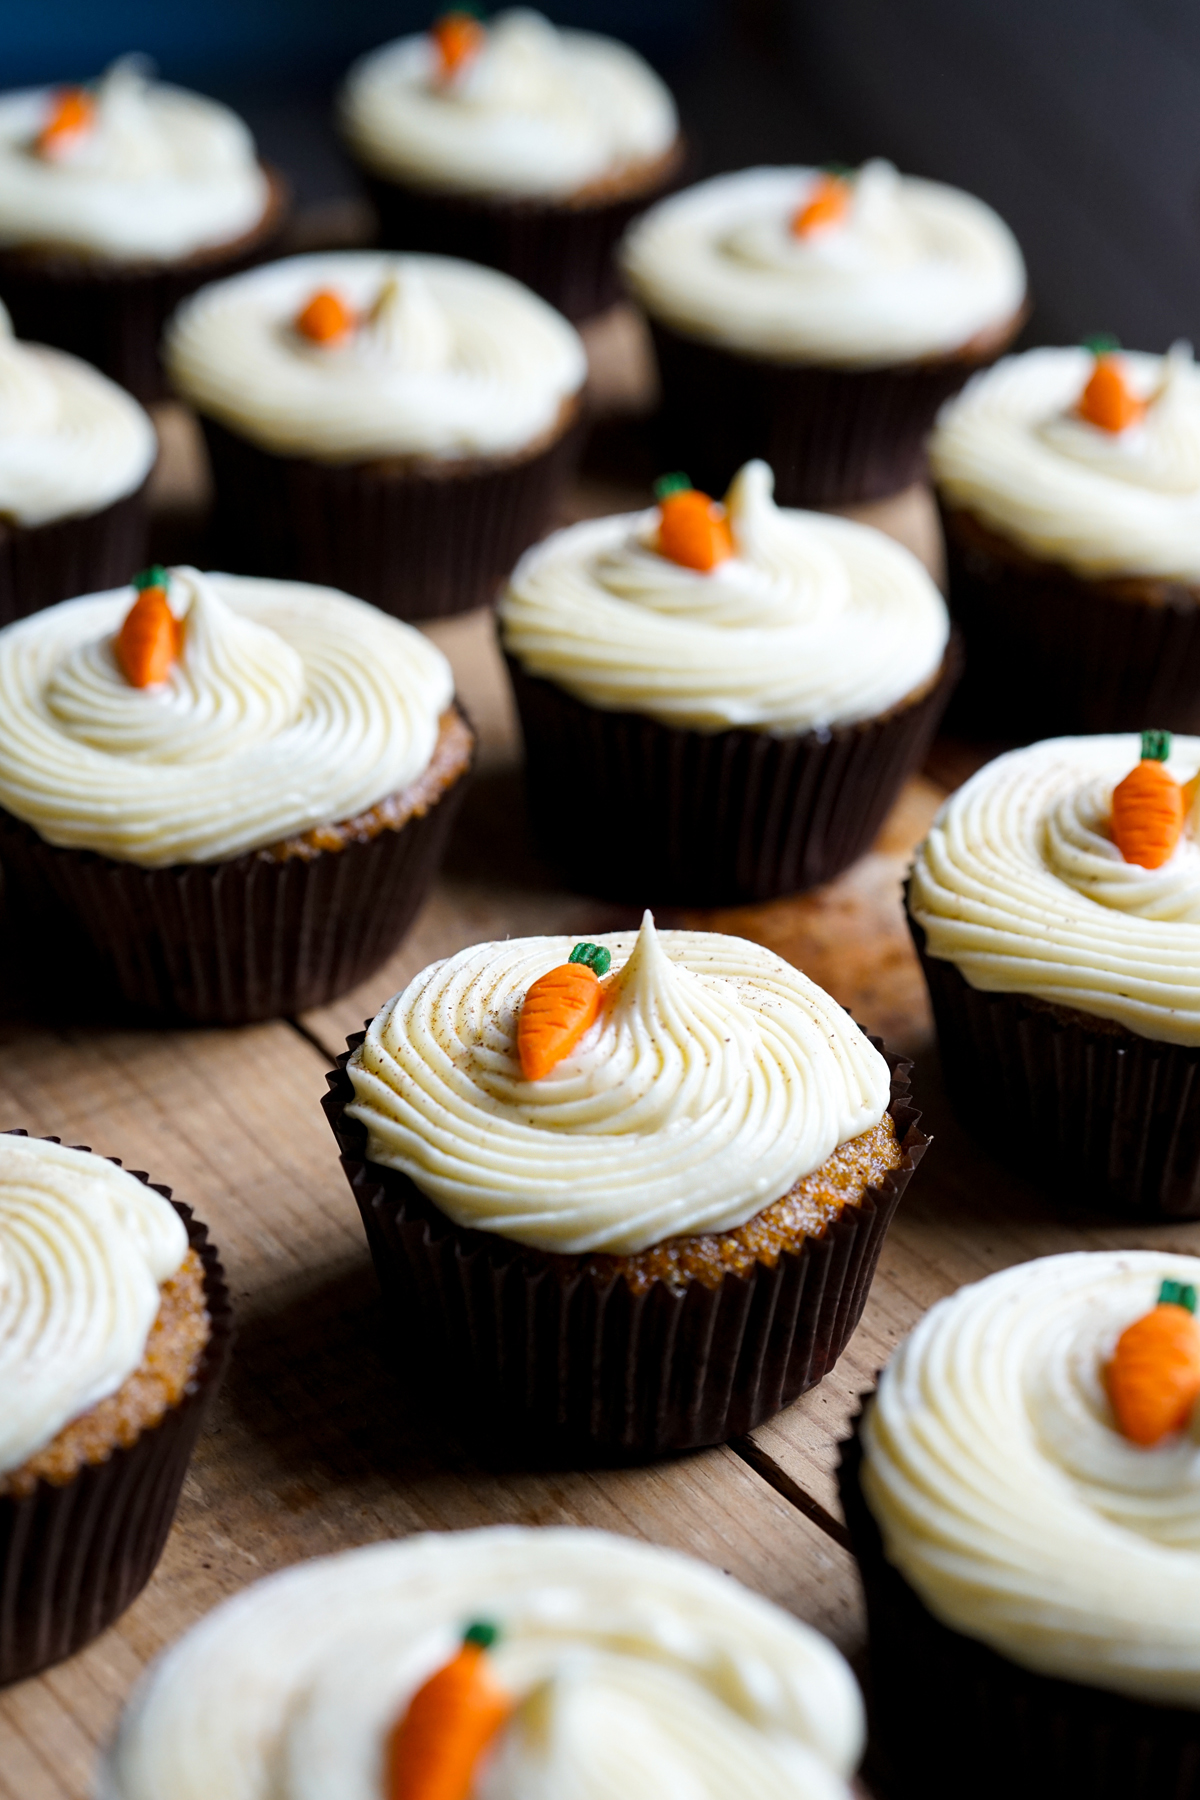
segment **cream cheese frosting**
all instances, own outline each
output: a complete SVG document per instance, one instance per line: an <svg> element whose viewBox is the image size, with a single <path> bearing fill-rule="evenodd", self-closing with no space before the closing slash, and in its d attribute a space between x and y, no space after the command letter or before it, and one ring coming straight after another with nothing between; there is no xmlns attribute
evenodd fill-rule
<svg viewBox="0 0 1200 1800"><path fill-rule="evenodd" d="M223 860L353 816L403 789L427 767L436 742L439 718L453 698L453 675L443 654L418 632L347 594L305 584L214 575L183 568L170 572L169 603L182 624L182 649L166 681L144 689L129 685L115 660L112 642L135 597L131 588L88 596L45 609L0 631L0 803L52 844L88 849L147 867Z"/></svg>
<svg viewBox="0 0 1200 1800"><path fill-rule="evenodd" d="M43 157L34 146L54 104L54 89L21 90L0 95L0 246L56 245L118 261L172 262L243 237L261 221L269 200L269 183L257 160L251 135L236 115L215 101L149 79L139 58L122 58L90 90L95 109L94 125L58 156Z"/></svg>
<svg viewBox="0 0 1200 1800"><path fill-rule="evenodd" d="M668 90L642 59L624 45L592 33L557 29L536 11L520 8L501 12L488 22L482 50L449 80L439 79L439 54L429 33L407 36L370 53L352 67L339 98L342 131L358 156L379 174L433 189L559 199L641 163L661 158L678 136L677 113Z"/></svg>
<svg viewBox="0 0 1200 1800"><path fill-rule="evenodd" d="M916 857L910 885L910 909L926 933L929 955L953 962L973 988L1022 993L1115 1021L1140 1036L1186 1045L1200 1044L1200 819L1194 806L1175 852L1155 871L1125 861L1108 833L1113 788L1140 760L1140 741L1136 733L1051 740L996 758L946 800ZM1200 739L1175 735L1168 770L1186 782L1200 769Z"/></svg>
<svg viewBox="0 0 1200 1800"><path fill-rule="evenodd" d="M1036 557L1065 565L1082 576L1141 575L1200 582L1200 378L1189 345L1180 343L1166 357L1124 352L1118 359L1133 394L1149 403L1141 420L1115 433L1079 418L1075 410L1095 364L1091 352L1081 348L1043 348L1006 359L976 377L943 409L931 445L931 464L941 492L951 506L965 509Z"/></svg>
<svg viewBox="0 0 1200 1800"><path fill-rule="evenodd" d="M501 1636L489 1656L495 1678L518 1703L471 1787L478 1800L846 1800L863 1739L862 1705L854 1679L840 1654L818 1634L720 1572L678 1554L593 1530L496 1527L384 1542L303 1564L259 1582L215 1610L153 1665L132 1698L100 1776L100 1800L356 1800L385 1800L385 1740L417 1687L453 1654L465 1625L480 1617L496 1623Z"/></svg>
<svg viewBox="0 0 1200 1800"><path fill-rule="evenodd" d="M181 307L168 331L164 354L174 385L194 406L271 451L336 463L414 454L446 460L519 451L556 426L563 408L582 388L588 368L581 339L564 318L518 282L496 271L448 258L371 252L345 252L284 259L201 290ZM315 291L332 290L367 321L342 343L314 345L297 332L293 322Z"/></svg>
<svg viewBox="0 0 1200 1800"><path fill-rule="evenodd" d="M950 629L946 605L924 568L907 550L874 529L829 516L776 507L770 468L756 460L743 468L728 491L727 512L736 554L706 573L683 567L655 551L658 510L587 521L557 532L521 558L499 608L504 645L529 673L552 681L589 705L644 714L674 726L712 732L750 726L781 735L864 720L885 711L934 676L943 658Z"/></svg>
<svg viewBox="0 0 1200 1800"><path fill-rule="evenodd" d="M770 360L868 368L958 350L979 333L1000 327L1017 313L1025 299L1026 275L1019 249L1007 227L984 202L948 186L899 174L890 164L873 160L854 177L852 202L844 222L806 237L795 234L790 222L822 176L810 168L756 168L714 178L658 203L629 229L621 254L628 283L651 316L689 336Z"/></svg>
<svg viewBox="0 0 1200 1800"><path fill-rule="evenodd" d="M404 1173L459 1226L479 1228L550 1252L630 1254L673 1236L734 1228L780 1197L844 1143L880 1122L890 1100L888 1064L841 1007L799 971L763 947L726 934L656 930L648 912L640 929L597 938L613 958L599 1018L550 1076L524 1080L514 1044L523 994L538 977L567 960L573 939L538 937L473 946L424 970L378 1014L347 1066L356 1096L346 1112L366 1125L369 1159Z"/></svg>
<svg viewBox="0 0 1200 1800"><path fill-rule="evenodd" d="M80 359L44 346L16 341L7 311L0 304L0 518L28 528L102 509L140 488L157 456L157 438L150 418L129 394Z"/></svg>
<svg viewBox="0 0 1200 1800"><path fill-rule="evenodd" d="M160 1303L160 1285L178 1271L189 1249L186 1229L171 1203L131 1174L99 1156L42 1140L0 1133L0 1471L0 1476L17 1469L54 1439L66 1425L118 1390L140 1364Z"/></svg>
<svg viewBox="0 0 1200 1800"><path fill-rule="evenodd" d="M1116 1427L1103 1376L1122 1331L1156 1304L1162 1279L1200 1283L1200 1259L1154 1251L1118 1251L1051 1256L997 1273L936 1304L892 1357L864 1423L863 1491L883 1537L886 1554L939 1620L1036 1671L1164 1704L1200 1709L1200 1435L1196 1423L1150 1450L1128 1441Z"/></svg>

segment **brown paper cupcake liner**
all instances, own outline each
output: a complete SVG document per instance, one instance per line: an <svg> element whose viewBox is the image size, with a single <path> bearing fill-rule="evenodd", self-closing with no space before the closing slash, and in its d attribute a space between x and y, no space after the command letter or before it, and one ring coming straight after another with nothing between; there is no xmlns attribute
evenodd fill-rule
<svg viewBox="0 0 1200 1800"><path fill-rule="evenodd" d="M1200 1800L1200 1712L1138 1701L1120 1694L1028 1671L987 1646L939 1622L885 1556L879 1531L860 1487L862 1414L842 1447L838 1486L866 1596L871 1680L871 1762L877 1762L880 1789L895 1800L1027 1800Z"/></svg>
<svg viewBox="0 0 1200 1800"><path fill-rule="evenodd" d="M218 561L239 571L307 581L346 590L403 619L417 620L469 611L493 603L500 585L524 550L541 536L556 517L578 461L584 428L576 411L568 425L534 452L500 460L475 459L435 467L425 458L417 469L396 464L331 465L268 453L209 418L203 419L218 499L213 531Z"/></svg>
<svg viewBox="0 0 1200 1800"><path fill-rule="evenodd" d="M657 320L650 320L664 396L657 427L663 466L684 468L698 487L719 496L740 467L754 456L764 458L774 470L777 502L789 506L837 506L884 498L926 478L926 442L939 407L978 369L995 361L1023 324L1024 311L977 348L903 365L859 370L770 361L687 337Z"/></svg>
<svg viewBox="0 0 1200 1800"><path fill-rule="evenodd" d="M888 1056L893 1079L890 1112L905 1155L901 1164L797 1252L784 1252L773 1269L758 1263L748 1278L728 1274L712 1289L695 1280L678 1290L659 1280L638 1293L601 1258L542 1253L487 1232L458 1228L402 1174L366 1160L366 1127L345 1114L354 1092L345 1064L364 1036L351 1037L323 1102L361 1215L389 1316L419 1337L422 1358L436 1357L451 1370L480 1419L497 1420L538 1441L609 1456L644 1458L711 1445L748 1431L820 1381L833 1366L859 1321L890 1219L928 1143L908 1094L910 1062Z"/></svg>
<svg viewBox="0 0 1200 1800"><path fill-rule="evenodd" d="M927 954L925 933L910 911L906 889L906 913L930 994L948 1092L960 1117L1001 1155L1011 1142L1020 1170L1043 1186L1057 1209L1146 1221L1200 1218L1200 1050L1140 1037L1111 1022L1047 1006L1020 994L974 990L953 963ZM997 1117L1007 1120L1004 1134L997 1133Z"/></svg>
<svg viewBox="0 0 1200 1800"><path fill-rule="evenodd" d="M0 297L10 313L17 337L62 348L88 361L146 403L166 397L168 389L159 360L159 345L165 323L180 302L203 284L239 273L277 253L290 206L290 195L280 175L268 170L271 187L266 212L258 225L236 241L199 252L173 263L118 262L65 248L19 247L0 249Z"/></svg>
<svg viewBox="0 0 1200 1800"><path fill-rule="evenodd" d="M1028 740L1064 734L1142 730L1154 726L1187 733L1200 732L1200 585L1145 578L1085 580L1063 566L1037 560L987 529L969 514L942 507L950 606L967 642L967 671L949 713L954 729L965 735Z"/></svg>
<svg viewBox="0 0 1200 1800"><path fill-rule="evenodd" d="M63 600L124 585L134 570L144 565L148 520L145 483L135 492L92 514L55 520L32 528L0 520L0 627Z"/></svg>
<svg viewBox="0 0 1200 1800"><path fill-rule="evenodd" d="M76 1652L110 1626L130 1605L154 1573L170 1529L190 1457L227 1363L233 1332L230 1301L217 1251L187 1205L171 1200L188 1229L189 1243L202 1262L211 1333L195 1374L180 1402L127 1448L117 1447L104 1463L88 1465L61 1487L42 1480L24 1498L0 1494L0 1686L26 1678ZM134 1170L134 1174L170 1201L172 1191Z"/></svg>
<svg viewBox="0 0 1200 1800"><path fill-rule="evenodd" d="M282 861L256 852L223 862L149 869L94 853L48 845L32 828L0 809L0 864L5 874L9 907L32 943L45 942L45 967L59 970L65 986L82 981L93 1004L109 999L135 1011L202 1024L242 1024L321 1006L366 979L398 946L434 881L467 780L466 771L426 811L363 842Z"/></svg>
<svg viewBox="0 0 1200 1800"><path fill-rule="evenodd" d="M870 849L907 776L922 764L959 672L961 656L953 639L938 673L921 694L871 721L782 737L748 729L706 733L677 728L638 714L594 708L507 657L525 742L527 799L533 830L542 852L582 890L604 896L703 906L769 899L826 883ZM580 796L600 801L611 828L597 833L593 813Z"/></svg>

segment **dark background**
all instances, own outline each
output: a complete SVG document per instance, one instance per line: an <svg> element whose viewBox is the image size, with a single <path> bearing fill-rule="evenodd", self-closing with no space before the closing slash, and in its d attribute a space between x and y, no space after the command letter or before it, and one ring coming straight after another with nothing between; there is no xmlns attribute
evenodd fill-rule
<svg viewBox="0 0 1200 1800"><path fill-rule="evenodd" d="M871 154L889 155L904 170L943 178L985 197L1008 220L1027 255L1037 309L1026 341L1072 341L1099 329L1113 331L1129 346L1161 351L1177 336L1200 338L1200 0L888 0L545 0L550 18L622 36L650 59L674 88L705 173L761 161L859 160ZM304 204L324 203L355 191L329 122L329 94L354 54L426 23L437 5L406 0L215 0L189 5L131 0L0 0L0 85L86 78L128 48L150 53L164 76L224 97L248 118L266 155L287 170Z"/></svg>

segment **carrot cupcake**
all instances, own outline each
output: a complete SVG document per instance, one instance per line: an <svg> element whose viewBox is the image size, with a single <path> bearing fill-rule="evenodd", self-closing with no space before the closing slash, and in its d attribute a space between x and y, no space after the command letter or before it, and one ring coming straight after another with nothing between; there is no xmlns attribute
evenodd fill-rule
<svg viewBox="0 0 1200 1800"><path fill-rule="evenodd" d="M684 157L675 106L667 89L641 58L624 45L589 32L558 30L538 13L522 8L499 13L486 24L464 12L445 12L428 32L404 37L361 58L346 78L338 103L342 131L365 176L380 217L384 243L398 248L439 252L488 264L520 279L570 318L581 321L601 311L620 295L613 249L629 220L673 185Z"/></svg>
<svg viewBox="0 0 1200 1800"><path fill-rule="evenodd" d="M0 631L0 854L14 911L39 930L84 953L95 981L110 982L129 1005L210 1023L238 1023L314 1006L355 985L395 948L422 901L438 864L472 756L473 736L454 703L452 674L443 654L416 631L341 593L297 584L156 568L127 588L62 603Z"/></svg>
<svg viewBox="0 0 1200 1800"><path fill-rule="evenodd" d="M145 485L158 451L152 421L129 395L78 359L44 346L17 342L6 310L0 304L0 625L66 597L116 582L143 557L145 533Z"/></svg>
<svg viewBox="0 0 1200 1800"><path fill-rule="evenodd" d="M151 80L142 59L125 56L92 86L25 90L0 95L0 295L12 314L19 335L76 352L146 401L163 392L157 352L162 324L182 296L218 273L231 272L270 252L281 230L287 203L280 183L259 164L249 132L236 116L215 101Z"/></svg>
<svg viewBox="0 0 1200 1800"><path fill-rule="evenodd" d="M1200 1217L1200 815L1196 797L1200 739L1147 734L1056 739L1008 754L987 765L945 802L916 858L906 899L929 987L948 1085L957 1105L1000 1152L1008 1145L1061 1204L1144 1218Z"/></svg>
<svg viewBox="0 0 1200 1800"><path fill-rule="evenodd" d="M115 1620L148 1581L161 1554L199 1427L220 1379L230 1337L228 1294L204 1228L162 1188L108 1159L49 1140L6 1131L0 1137L0 1407L0 1685L21 1679L81 1648Z"/></svg>
<svg viewBox="0 0 1200 1800"><path fill-rule="evenodd" d="M1166 357L1125 353L1099 340L1090 348L1039 349L1004 361L974 381L942 414L930 448L946 529L950 603L967 636L968 676L955 708L963 729L1008 737L1139 729L1148 718L1172 730L1200 731L1200 379L1188 344L1176 344Z"/></svg>
<svg viewBox="0 0 1200 1800"><path fill-rule="evenodd" d="M1010 342L1026 315L1026 276L1020 252L1007 227L987 205L953 187L901 175L887 162L871 161L860 170L834 174L810 168L755 168L717 177L659 203L630 229L621 252L625 276L653 329L664 390L663 431L667 453L684 461L705 487L719 491L748 456L764 456L776 470L781 498L788 504L833 505L878 498L904 488L925 474L925 441L939 405Z"/></svg>
<svg viewBox="0 0 1200 1800"><path fill-rule="evenodd" d="M528 802L542 848L584 890L699 905L773 897L828 881L870 847L904 780L923 758L958 670L945 604L924 568L909 552L870 527L775 506L768 466L754 461L741 470L720 507L676 476L659 483L660 505L651 511L587 521L555 533L521 560L500 606L500 627L525 734ZM603 795L605 812L620 828L599 831L580 793Z"/></svg>
<svg viewBox="0 0 1200 1800"><path fill-rule="evenodd" d="M648 1455L722 1441L757 1424L825 1376L857 1324L891 1215L926 1145L907 1095L909 1064L886 1058L828 995L773 953L736 937L656 929L648 912L640 929L573 946L569 938L534 938L473 946L425 970L386 1006L340 1061L325 1103L392 1315L438 1348L484 1410L611 1452Z"/></svg>
<svg viewBox="0 0 1200 1800"><path fill-rule="evenodd" d="M216 529L225 559L241 569L338 585L408 619L489 605L520 553L541 534L557 509L576 458L586 360L578 334L544 302L504 274L449 259L350 252L292 258L202 290L177 315L168 334L166 358L175 388L201 413L218 488Z"/></svg>
<svg viewBox="0 0 1200 1800"><path fill-rule="evenodd" d="M940 1301L896 1351L843 1454L842 1496L867 1595L875 1745L890 1766L894 1792L942 1798L963 1793L963 1770L980 1800L1158 1800L1200 1793L1200 1659L1196 1619L1200 1588L1200 1538L1195 1405L1200 1389L1200 1328L1194 1316L1200 1259L1160 1252L1118 1251L1053 1256L1005 1270Z"/></svg>

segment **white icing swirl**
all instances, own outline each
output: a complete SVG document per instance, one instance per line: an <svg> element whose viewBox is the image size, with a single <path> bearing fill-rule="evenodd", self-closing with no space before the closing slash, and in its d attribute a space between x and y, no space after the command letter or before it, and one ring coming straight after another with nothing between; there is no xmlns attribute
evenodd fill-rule
<svg viewBox="0 0 1200 1800"><path fill-rule="evenodd" d="M383 1800L385 1739L419 1685L452 1655L464 1626L481 1617L499 1625L500 1639L489 1655L496 1679L519 1703L471 1789L482 1800L849 1800L845 1783L863 1744L862 1707L855 1681L839 1653L818 1634L712 1568L675 1553L593 1530L492 1527L375 1544L277 1573L220 1606L152 1666L127 1709L100 1778L102 1800Z"/></svg>
<svg viewBox="0 0 1200 1800"><path fill-rule="evenodd" d="M1114 1021L1142 1036L1179 1044L1200 1044L1200 815L1193 805L1177 849L1158 871L1125 862L1109 834L1112 789L1139 760L1140 739L1131 734L1052 740L999 757L946 800L915 860L910 891L912 913L925 930L930 955L953 962L971 986L981 990L1022 992ZM1188 782L1200 767L1200 738L1174 737L1169 770L1179 780Z"/></svg>
<svg viewBox="0 0 1200 1800"><path fill-rule="evenodd" d="M272 451L334 463L409 454L445 459L514 453L554 428L565 402L582 390L587 362L580 337L560 315L522 285L501 273L449 258L370 252L348 252L288 258L202 289L181 307L167 333L166 360L176 388L198 408ZM312 344L293 329L295 317L317 290L333 290L360 314L375 313L369 324L333 345Z"/></svg>
<svg viewBox="0 0 1200 1800"><path fill-rule="evenodd" d="M45 1141L0 1133L0 1463L0 1475L18 1469L71 1422L116 1391L139 1366L160 1304L159 1286L178 1270L189 1248L185 1226L168 1200L104 1158Z"/></svg>
<svg viewBox="0 0 1200 1800"><path fill-rule="evenodd" d="M1005 360L977 376L943 410L931 444L931 465L944 498L1042 559L1058 562L1085 576L1134 574L1200 582L1200 377L1187 344L1176 345L1166 357L1124 352L1118 359L1134 394L1150 402L1142 420L1115 434L1080 419L1074 412L1095 365L1091 353L1081 348L1041 348Z"/></svg>
<svg viewBox="0 0 1200 1800"><path fill-rule="evenodd" d="M28 528L102 509L140 488L155 460L158 441L150 418L130 395L80 359L43 346L20 343L13 337L10 317L0 303L0 518Z"/></svg>
<svg viewBox="0 0 1200 1800"><path fill-rule="evenodd" d="M737 476L726 499L736 554L707 573L680 566L655 551L658 510L579 523L553 535L522 557L499 608L504 644L531 674L547 678L592 706L642 713L671 725L712 732L748 726L783 734L864 720L885 711L930 678L942 662L950 628L945 603L922 565L909 552L876 530L836 518L775 507L771 471L763 462L750 462Z"/></svg>
<svg viewBox="0 0 1200 1800"><path fill-rule="evenodd" d="M1057 1255L1007 1269L938 1302L901 1345L886 1370L864 1425L863 1489L889 1558L941 1621L1041 1673L1176 1706L1200 1708L1200 1419L1152 1449L1140 1448L1118 1432L1103 1377L1121 1331L1156 1305L1162 1279L1200 1283L1200 1260L1153 1250Z"/></svg>
<svg viewBox="0 0 1200 1800"><path fill-rule="evenodd" d="M638 55L620 43L586 32L558 30L537 12L521 8L500 13L488 23L483 49L449 81L439 79L439 55L428 33L405 37L368 54L352 67L340 94L339 111L343 132L357 155L377 173L428 188L561 199L635 165L662 157L678 137L677 113L668 90Z"/></svg>
<svg viewBox="0 0 1200 1800"><path fill-rule="evenodd" d="M812 190L820 172L804 168L755 168L717 177L657 204L629 229L622 254L626 277L648 313L685 334L767 359L866 368L957 350L979 333L1003 326L1022 306L1027 281L1020 252L1008 228L985 203L945 185L898 175L890 164L871 161L858 175L848 216L838 225L800 237L790 222Z"/></svg>
<svg viewBox="0 0 1200 1800"><path fill-rule="evenodd" d="M171 574L169 600L183 623L183 646L166 682L142 689L130 686L116 663L111 643L135 597L130 588L89 596L46 609L0 631L0 803L52 844L84 848L149 867L224 860L324 824L348 819L407 786L429 764L441 715L453 698L453 677L445 657L422 634L346 594L305 584L220 576L180 568Z"/></svg>
<svg viewBox="0 0 1200 1800"><path fill-rule="evenodd" d="M734 1228L777 1199L848 1140L878 1124L889 1102L888 1065L842 1008L803 974L763 947L724 934L655 930L648 912L640 930L597 938L613 955L601 1014L570 1055L538 1082L524 1080L516 1054L516 1024L524 994L537 977L567 960L573 939L531 938L474 946L426 969L376 1017L347 1067L357 1098L347 1110L366 1124L370 1159L403 1172L454 1221L557 1253L632 1253L674 1236Z"/></svg>
<svg viewBox="0 0 1200 1800"><path fill-rule="evenodd" d="M55 89L22 90L0 96L0 245L59 245L121 261L172 262L243 237L261 221L270 190L246 127L230 110L212 100L146 79L139 58L124 58L113 66L94 87L95 123L61 154L49 159L37 153L35 143L53 108Z"/></svg>

